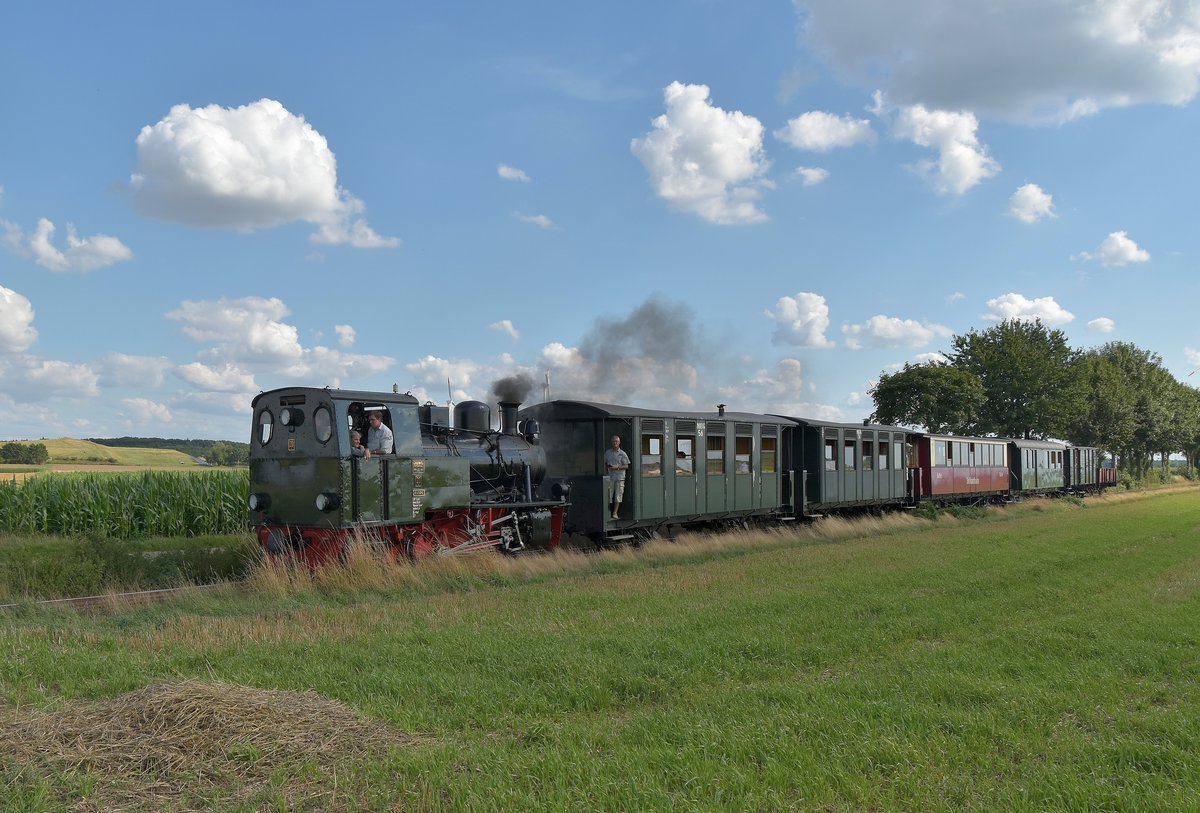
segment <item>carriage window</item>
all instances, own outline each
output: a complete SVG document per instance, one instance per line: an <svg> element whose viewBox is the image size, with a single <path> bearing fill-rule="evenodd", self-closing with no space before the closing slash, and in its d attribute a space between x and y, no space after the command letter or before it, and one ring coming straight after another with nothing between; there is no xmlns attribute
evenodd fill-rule
<svg viewBox="0 0 1200 813"><path fill-rule="evenodd" d="M321 405L314 411L314 432L318 441L323 444L328 442L332 436L333 426L332 417L329 408L325 405Z"/></svg>
<svg viewBox="0 0 1200 813"><path fill-rule="evenodd" d="M857 469L857 440L852 439L848 439L844 441L843 453L844 469L848 471Z"/></svg>
<svg viewBox="0 0 1200 813"><path fill-rule="evenodd" d="M641 440L641 474L645 477L662 477L662 458L663 436L659 434L643 434Z"/></svg>
<svg viewBox="0 0 1200 813"><path fill-rule="evenodd" d="M935 441L935 458L934 465L939 466L945 466L950 465L952 445L945 441Z"/></svg>
<svg viewBox="0 0 1200 813"><path fill-rule="evenodd" d="M725 470L724 444L725 438L722 436L714 436L710 434L707 440L707 451L706 470L708 475L725 475Z"/></svg>
<svg viewBox="0 0 1200 813"><path fill-rule="evenodd" d="M873 470L874 462L874 440L864 440L862 443L862 464L863 470L868 471Z"/></svg>
<svg viewBox="0 0 1200 813"><path fill-rule="evenodd" d="M753 442L753 438L740 436L735 438L735 474L749 474L751 471L751 457Z"/></svg>
<svg viewBox="0 0 1200 813"><path fill-rule="evenodd" d="M260 413L259 420L259 441L260 445L266 445L270 440L272 436L274 419L272 413L268 410L264 410Z"/></svg>
<svg viewBox="0 0 1200 813"><path fill-rule="evenodd" d="M826 439L824 447L824 459L826 471L837 471L836 448L836 439Z"/></svg>
<svg viewBox="0 0 1200 813"><path fill-rule="evenodd" d="M878 468L881 470L888 470L889 466L889 442L885 440L881 440L878 445Z"/></svg>
<svg viewBox="0 0 1200 813"><path fill-rule="evenodd" d="M968 443L968 466L975 466L979 461L977 454L976 444L972 443Z"/></svg>
<svg viewBox="0 0 1200 813"><path fill-rule="evenodd" d="M677 475L690 476L694 475L694 462L695 436L676 436L676 448L675 471Z"/></svg>
<svg viewBox="0 0 1200 813"><path fill-rule="evenodd" d="M762 469L763 473L776 473L776 447L777 439L772 437L764 437L762 440Z"/></svg>

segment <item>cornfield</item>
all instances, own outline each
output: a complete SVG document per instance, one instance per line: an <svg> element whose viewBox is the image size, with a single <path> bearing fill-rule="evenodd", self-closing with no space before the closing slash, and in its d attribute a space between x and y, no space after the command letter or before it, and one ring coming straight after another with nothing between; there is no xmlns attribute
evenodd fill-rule
<svg viewBox="0 0 1200 813"><path fill-rule="evenodd" d="M22 482L0 480L0 532L137 539L153 536L189 536L236 533L246 530L248 518L246 503L250 480L247 470L218 470L201 472L148 471L132 473L52 473L33 476Z"/></svg>

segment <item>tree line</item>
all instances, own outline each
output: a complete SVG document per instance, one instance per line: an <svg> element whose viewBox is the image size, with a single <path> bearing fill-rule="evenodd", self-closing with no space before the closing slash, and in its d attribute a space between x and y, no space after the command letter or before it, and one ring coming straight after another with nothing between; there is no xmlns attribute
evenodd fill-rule
<svg viewBox="0 0 1200 813"><path fill-rule="evenodd" d="M5 463L41 465L49 459L48 448L42 443L26 443L8 442L0 445L0 462Z"/></svg>
<svg viewBox="0 0 1200 813"><path fill-rule="evenodd" d="M1063 331L1048 328L1039 321L1008 320L985 330L954 336L945 361L906 365L896 373L884 373L871 392L876 407L871 419L882 423L924 428L933 433L1018 438L1055 439L1098 448L1117 456L1120 467L1139 479L1148 472L1156 454L1165 464L1171 454L1182 453L1193 471L1200 451L1200 391L1177 380L1164 368L1160 355L1125 342L1112 342L1086 350L1070 348Z"/></svg>

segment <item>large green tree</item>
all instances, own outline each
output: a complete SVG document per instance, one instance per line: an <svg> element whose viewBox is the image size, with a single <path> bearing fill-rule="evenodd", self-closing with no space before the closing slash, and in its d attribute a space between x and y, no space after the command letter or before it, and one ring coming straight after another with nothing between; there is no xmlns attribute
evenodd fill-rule
<svg viewBox="0 0 1200 813"><path fill-rule="evenodd" d="M1083 354L1078 363L1083 395L1081 407L1068 428L1067 439L1080 445L1093 446L1112 452L1121 452L1131 448L1137 424L1137 395L1121 368L1106 354L1099 349L1092 349Z"/></svg>
<svg viewBox="0 0 1200 813"><path fill-rule="evenodd" d="M981 382L975 375L944 363L933 363L914 365L906 363L903 369L891 374L882 374L879 381L870 391L875 403L875 411L871 419L881 423L920 427L936 433L973 434L977 429L979 413L985 397Z"/></svg>
<svg viewBox="0 0 1200 813"><path fill-rule="evenodd" d="M1110 342L1097 349L1095 353L1110 363L1117 371L1126 388L1123 397L1132 399L1133 405L1131 431L1119 437L1114 449L1120 454L1122 467L1140 478L1148 473L1153 455L1172 445L1173 406L1171 401L1175 379L1163 366L1160 355L1125 342Z"/></svg>
<svg viewBox="0 0 1200 813"><path fill-rule="evenodd" d="M952 339L951 365L978 378L986 395L979 412L978 433L1021 438L1065 437L1071 419L1079 410L1082 391L1077 361L1079 354L1069 346L1063 331L1048 328L1039 321L1008 320L988 329L957 336Z"/></svg>

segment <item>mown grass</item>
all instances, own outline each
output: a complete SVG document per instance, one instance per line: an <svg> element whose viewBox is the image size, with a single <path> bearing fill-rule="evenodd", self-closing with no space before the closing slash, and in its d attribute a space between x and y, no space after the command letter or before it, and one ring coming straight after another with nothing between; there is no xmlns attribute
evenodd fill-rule
<svg viewBox="0 0 1200 813"><path fill-rule="evenodd" d="M0 627L0 744L9 811L95 807L143 785L145 809L296 810L1177 810L1200 808L1200 503L1193 489L1132 499L1036 504L974 520L827 523L818 535L751 535L714 544L699 541L598 555L445 560L389 569L364 556L337 574L263 570L252 594L205 598L93 618L27 608ZM4 723L22 708L69 713L79 704L106 703L159 681L207 680L264 690L314 691L413 739L381 756L348 755L333 771L300 753L256 774L180 769L113 777L14 746ZM230 765L254 755L231 739ZM153 793L165 786L174 794L168 807Z"/></svg>
<svg viewBox="0 0 1200 813"><path fill-rule="evenodd" d="M243 578L254 564L259 548L257 540L247 532L236 535L207 535L191 537L153 537L137 540L121 540L103 537L75 538L39 535L0 536L0 603L99 595L116 592L165 588Z"/></svg>

